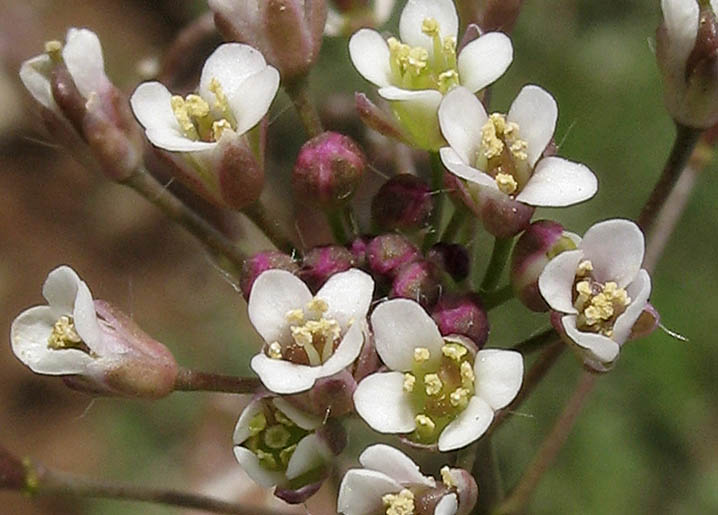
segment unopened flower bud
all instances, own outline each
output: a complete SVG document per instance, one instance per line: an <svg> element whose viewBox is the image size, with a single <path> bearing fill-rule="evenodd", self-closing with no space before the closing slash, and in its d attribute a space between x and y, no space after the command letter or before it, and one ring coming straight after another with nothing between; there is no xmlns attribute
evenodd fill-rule
<svg viewBox="0 0 718 515"><path fill-rule="evenodd" d="M538 288L538 279L547 263L558 254L566 250L572 250L576 248L575 237L565 232L562 224L549 220L541 220L531 224L518 240L512 252L510 270L510 279L516 297L527 307L532 311L541 312L546 311L550 308L541 295Z"/></svg>
<svg viewBox="0 0 718 515"><path fill-rule="evenodd" d="M410 174L399 174L385 182L374 197L371 206L372 218L379 227L386 230L409 230L420 229L427 224L434 207L433 197L430 188L426 182L419 178Z"/></svg>
<svg viewBox="0 0 718 515"><path fill-rule="evenodd" d="M396 273L389 296L394 297L408 298L415 301L425 307L433 305L441 292L440 273L437 266L433 263L425 260L420 260L403 265Z"/></svg>
<svg viewBox="0 0 718 515"><path fill-rule="evenodd" d="M471 339L476 344L478 351L485 345L489 335L489 323L487 314L478 295L470 293L461 295L451 294L443 294L433 309L431 315L443 336L454 335L461 335Z"/></svg>
<svg viewBox="0 0 718 515"><path fill-rule="evenodd" d="M468 276L470 269L470 257L468 251L464 245L440 242L429 249L426 255L427 260L433 262L442 270L449 274L454 281L459 282L463 280Z"/></svg>
<svg viewBox="0 0 718 515"><path fill-rule="evenodd" d="M370 238L366 237L357 237L351 242L349 246L349 251L351 252L356 267L361 268L365 267L367 263L367 250Z"/></svg>
<svg viewBox="0 0 718 515"><path fill-rule="evenodd" d="M299 269L299 267L292 257L279 251L264 251L254 255L245 261L242 268L240 279L240 287L245 298L248 299L253 285L256 279L264 272L271 269L276 269L285 270L295 274Z"/></svg>
<svg viewBox="0 0 718 515"><path fill-rule="evenodd" d="M376 237L369 242L367 249L367 262L372 272L381 276L388 277L393 277L397 269L403 265L417 260L420 256L418 249L404 236L394 233L381 235Z"/></svg>
<svg viewBox="0 0 718 515"><path fill-rule="evenodd" d="M332 0L331 2L338 11L343 12L349 12L366 7L371 3L370 0Z"/></svg>
<svg viewBox="0 0 718 515"><path fill-rule="evenodd" d="M318 290L332 275L349 269L354 267L354 259L352 254L347 248L340 246L333 245L329 246L316 247L310 250L305 256L302 262L302 266L298 276L314 291Z"/></svg>
<svg viewBox="0 0 718 515"><path fill-rule="evenodd" d="M332 210L342 206L349 200L362 179L366 165L366 159L360 148L349 137L333 132L325 132L307 142L302 146L293 170L292 181L293 190L296 198L302 202L319 208Z"/></svg>

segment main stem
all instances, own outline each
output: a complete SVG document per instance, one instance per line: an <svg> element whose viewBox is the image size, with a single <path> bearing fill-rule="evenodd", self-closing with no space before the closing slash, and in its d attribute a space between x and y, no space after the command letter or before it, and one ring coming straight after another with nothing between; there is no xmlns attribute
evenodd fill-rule
<svg viewBox="0 0 718 515"><path fill-rule="evenodd" d="M306 131L311 139L321 134L324 130L317 110L313 102L309 93L309 85L307 77L303 77L283 86L286 92L292 101Z"/></svg>
<svg viewBox="0 0 718 515"><path fill-rule="evenodd" d="M638 224L645 234L650 230L658 214L676 183L690 156L702 132L701 130L687 127L676 122L676 137L672 148L663 171L650 196L643 208L638 219Z"/></svg>
<svg viewBox="0 0 718 515"><path fill-rule="evenodd" d="M175 391L205 391L220 392L240 394L253 394L261 387L261 383L258 378L250 377L239 377L210 373L188 369L180 368L175 381Z"/></svg>
<svg viewBox="0 0 718 515"><path fill-rule="evenodd" d="M499 238L495 238L492 254L482 282L480 288L481 292L490 292L495 289L499 281L504 268L507 263L512 246L513 238Z"/></svg>

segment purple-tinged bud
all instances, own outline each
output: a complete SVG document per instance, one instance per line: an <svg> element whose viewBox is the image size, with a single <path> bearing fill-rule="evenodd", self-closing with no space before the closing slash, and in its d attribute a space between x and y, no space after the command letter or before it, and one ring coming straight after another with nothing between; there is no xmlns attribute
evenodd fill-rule
<svg viewBox="0 0 718 515"><path fill-rule="evenodd" d="M635 340L646 337L653 333L660 326L660 315L656 309L652 304L648 303L644 308L638 319L634 324L629 335L629 340Z"/></svg>
<svg viewBox="0 0 718 515"><path fill-rule="evenodd" d="M217 177L218 189L221 205L237 210L241 210L247 207L258 199L262 191L264 183L264 167L257 159L246 139L230 132L226 131L211 154L213 163L210 167Z"/></svg>
<svg viewBox="0 0 718 515"><path fill-rule="evenodd" d="M549 307L539 292L538 279L547 263L561 252L576 249L576 243L570 234L566 233L562 225L550 220L541 220L531 224L518 240L512 252L510 268L510 279L516 297L528 308L533 311L540 312L548 311Z"/></svg>
<svg viewBox="0 0 718 515"><path fill-rule="evenodd" d="M372 272L386 278L393 277L397 269L403 265L419 259L420 255L419 250L404 236L394 233L381 235L376 237L369 242L366 253L368 265Z"/></svg>
<svg viewBox="0 0 718 515"><path fill-rule="evenodd" d="M467 294L443 294L432 311L432 317L443 336L454 335L462 335L472 340L480 351L489 337L489 323L487 314L479 296L473 293Z"/></svg>
<svg viewBox="0 0 718 515"><path fill-rule="evenodd" d="M474 0L456 0L456 6L460 18L465 24L476 23L481 27L482 32L488 32L497 31L508 33L512 31L519 14L523 0L488 0L481 2Z"/></svg>
<svg viewBox="0 0 718 515"><path fill-rule="evenodd" d="M427 225L431 214L434 208L434 202L430 187L421 179L410 174L401 174L391 178L383 184L372 200L371 208L372 218L379 227L386 230L412 230L419 229Z"/></svg>
<svg viewBox="0 0 718 515"><path fill-rule="evenodd" d="M454 281L459 282L463 280L468 276L470 269L470 258L468 250L463 245L457 244L440 242L430 248L426 255L426 259L436 264L439 268L447 273Z"/></svg>
<svg viewBox="0 0 718 515"><path fill-rule="evenodd" d="M334 274L345 271L354 266L354 259L352 254L347 248L340 246L333 245L329 246L316 247L310 250L305 256L302 262L302 266L298 275L313 291L317 290Z"/></svg>
<svg viewBox="0 0 718 515"><path fill-rule="evenodd" d="M325 132L308 141L302 146L293 170L292 183L294 194L299 201L318 208L331 210L339 208L348 202L362 179L366 165L366 158L356 143L349 137L333 132Z"/></svg>
<svg viewBox="0 0 718 515"><path fill-rule="evenodd" d="M395 119L390 116L369 100L365 94L361 93L355 93L355 101L358 114L363 123L368 127L387 137L404 143L411 144L411 139L400 126Z"/></svg>
<svg viewBox="0 0 718 515"><path fill-rule="evenodd" d="M403 265L396 273L389 296L393 298L399 297L413 300L425 307L433 305L441 292L440 271L436 265L426 260L419 260Z"/></svg>
<svg viewBox="0 0 718 515"><path fill-rule="evenodd" d="M371 238L365 237L358 237L353 240L349 246L349 250L352 254L355 265L355 267L364 268L367 264L367 248Z"/></svg>
<svg viewBox="0 0 718 515"><path fill-rule="evenodd" d="M246 260L243 265L240 277L240 287L244 297L248 299L254 282L260 274L267 270L274 269L286 270L292 273L298 273L299 267L292 257L281 252L272 250L258 253Z"/></svg>
<svg viewBox="0 0 718 515"><path fill-rule="evenodd" d="M27 471L21 460L0 445L0 489L19 490L24 490L27 486Z"/></svg>

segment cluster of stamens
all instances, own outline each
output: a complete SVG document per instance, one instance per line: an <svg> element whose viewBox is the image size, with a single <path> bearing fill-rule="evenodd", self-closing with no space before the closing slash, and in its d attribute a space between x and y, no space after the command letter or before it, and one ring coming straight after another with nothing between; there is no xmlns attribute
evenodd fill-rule
<svg viewBox="0 0 718 515"><path fill-rule="evenodd" d="M482 138L476 158L476 165L478 169L483 170L494 178L499 189L508 195L512 195L522 188L528 180L531 172L528 165L527 142L519 138L519 127L517 123L507 121L505 115L498 113L492 113L481 129Z"/></svg>
<svg viewBox="0 0 718 515"><path fill-rule="evenodd" d="M291 457L296 449L298 442L310 432L298 426L279 410L274 407L270 402L262 402L263 410L256 414L249 422L250 437L242 444L256 455L261 465L268 470L279 471L285 471Z"/></svg>
<svg viewBox="0 0 718 515"><path fill-rule="evenodd" d="M184 135L193 140L211 142L218 141L225 130L235 130L236 122L229 107L228 101L218 80L214 77L210 82L209 89L215 96L214 106L210 106L208 102L197 94L191 94L184 97L176 95L171 97L170 101L172 110Z"/></svg>
<svg viewBox="0 0 718 515"><path fill-rule="evenodd" d="M578 310L577 327L583 331L594 332L609 337L613 335L613 328L616 318L622 314L631 301L625 289L618 287L616 282L610 281L603 283L594 280L590 274L593 269L591 261L585 260L578 264L576 277L574 297L574 307Z"/></svg>
<svg viewBox="0 0 718 515"><path fill-rule="evenodd" d="M54 324L50 335L48 338L48 348L53 350L68 349L72 348L82 350L89 353L89 349L78 333L75 327L73 318L68 316L61 316Z"/></svg>
<svg viewBox="0 0 718 515"><path fill-rule="evenodd" d="M409 489L403 489L397 494L386 494L382 496L382 502L385 508L386 515L413 515L415 510L414 495Z"/></svg>
<svg viewBox="0 0 718 515"><path fill-rule="evenodd" d="M285 359L296 363L314 366L320 365L329 359L334 352L341 338L341 327L338 321L332 318L326 318L325 315L328 310L328 304L323 299L314 298L303 307L288 311L285 316L289 326L292 339L292 343L284 347L278 342L272 342L268 348L268 356L275 359Z"/></svg>
<svg viewBox="0 0 718 515"><path fill-rule="evenodd" d="M456 56L456 39L452 37L441 38L438 22L433 18L425 18L422 24L422 32L432 39L432 53L422 46L411 47L395 38L389 38L387 42L390 50L390 63L395 85L407 89L415 90L426 89L434 89L445 93L455 86L459 84Z"/></svg>
<svg viewBox="0 0 718 515"><path fill-rule="evenodd" d="M465 409L474 391L475 376L473 370L473 356L465 346L453 342L442 345L442 355L439 361L432 360L429 349L417 347L414 352L412 371L405 373L403 388L410 395L416 414L415 419L416 429L411 438L421 443L435 443L441 431Z"/></svg>

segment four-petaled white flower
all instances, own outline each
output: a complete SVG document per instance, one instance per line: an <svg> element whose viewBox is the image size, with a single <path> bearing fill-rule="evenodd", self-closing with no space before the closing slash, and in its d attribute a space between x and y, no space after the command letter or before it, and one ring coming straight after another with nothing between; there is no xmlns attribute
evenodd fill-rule
<svg viewBox="0 0 718 515"><path fill-rule="evenodd" d="M251 322L266 342L264 350L252 358L251 366L268 389L278 394L290 394L309 390L317 379L333 375L351 364L358 356L364 342L366 326L366 317L372 298L374 283L369 275L356 268L332 276L314 296L303 282L291 273L281 270L267 270L257 278L252 288L248 303L248 313Z"/></svg>
<svg viewBox="0 0 718 515"><path fill-rule="evenodd" d="M279 74L276 69L268 65L260 52L247 45L229 42L218 47L206 61L202 71L198 93L184 97L173 95L159 82L142 83L131 96L131 105L136 117L145 128L147 139L156 146L169 151L193 152L213 149L224 133L241 135L253 128L266 114L276 94L279 84Z"/></svg>
<svg viewBox="0 0 718 515"><path fill-rule="evenodd" d="M390 102L398 119L410 134L416 145L429 150L437 150L443 143L436 114L443 95L457 85L463 85L472 92L481 90L499 78L509 66L513 57L513 50L509 37L502 33L494 32L485 34L466 45L457 56L458 17L452 0L409 0L402 11L399 28L401 41L391 37L387 42L377 31L363 28L353 35L349 43L350 57L355 67L362 76L379 87L378 94Z"/></svg>
<svg viewBox="0 0 718 515"><path fill-rule="evenodd" d="M481 102L466 88L456 88L447 94L439 109L439 119L442 132L450 146L440 149L441 160L451 173L480 187L501 192L520 202L533 206L548 206L557 207L571 205L591 198L597 191L597 178L586 166L557 157L541 157L553 136L558 113L556 102L550 94L538 86L529 85L524 87L514 101L507 115L495 113L488 116Z"/></svg>
<svg viewBox="0 0 718 515"><path fill-rule="evenodd" d="M584 357L586 364L599 371L608 370L617 358L621 346L631 336L631 331L647 304L651 289L651 281L648 272L641 268L644 255L644 236L636 224L628 220L614 219L595 224L587 231L575 250L562 252L547 264L539 279L539 288L542 295L552 309L565 314L560 321L565 334L577 347Z"/></svg>
<svg viewBox="0 0 718 515"><path fill-rule="evenodd" d="M481 436L489 426L496 410L503 408L516 396L522 383L523 363L521 355L514 351L491 349L474 353L469 343L459 337L442 337L436 325L419 304L408 299L396 299L379 304L370 318L378 354L391 371L372 374L360 382L354 395L355 406L358 413L373 429L380 432L409 434L409 439L419 444L438 445L439 451L450 451L467 445Z"/></svg>
<svg viewBox="0 0 718 515"><path fill-rule="evenodd" d="M433 511L433 515L449 515L469 513L476 501L476 484L463 470L444 467L441 471L443 484L438 484L434 478L423 475L417 465L407 456L399 450L384 444L376 444L365 449L358 459L363 468L349 470L344 476L339 490L337 511L346 515L371 515L387 513L415 513L416 508L421 502L421 497L428 494L436 504ZM433 494L437 487L443 491L443 495Z"/></svg>

